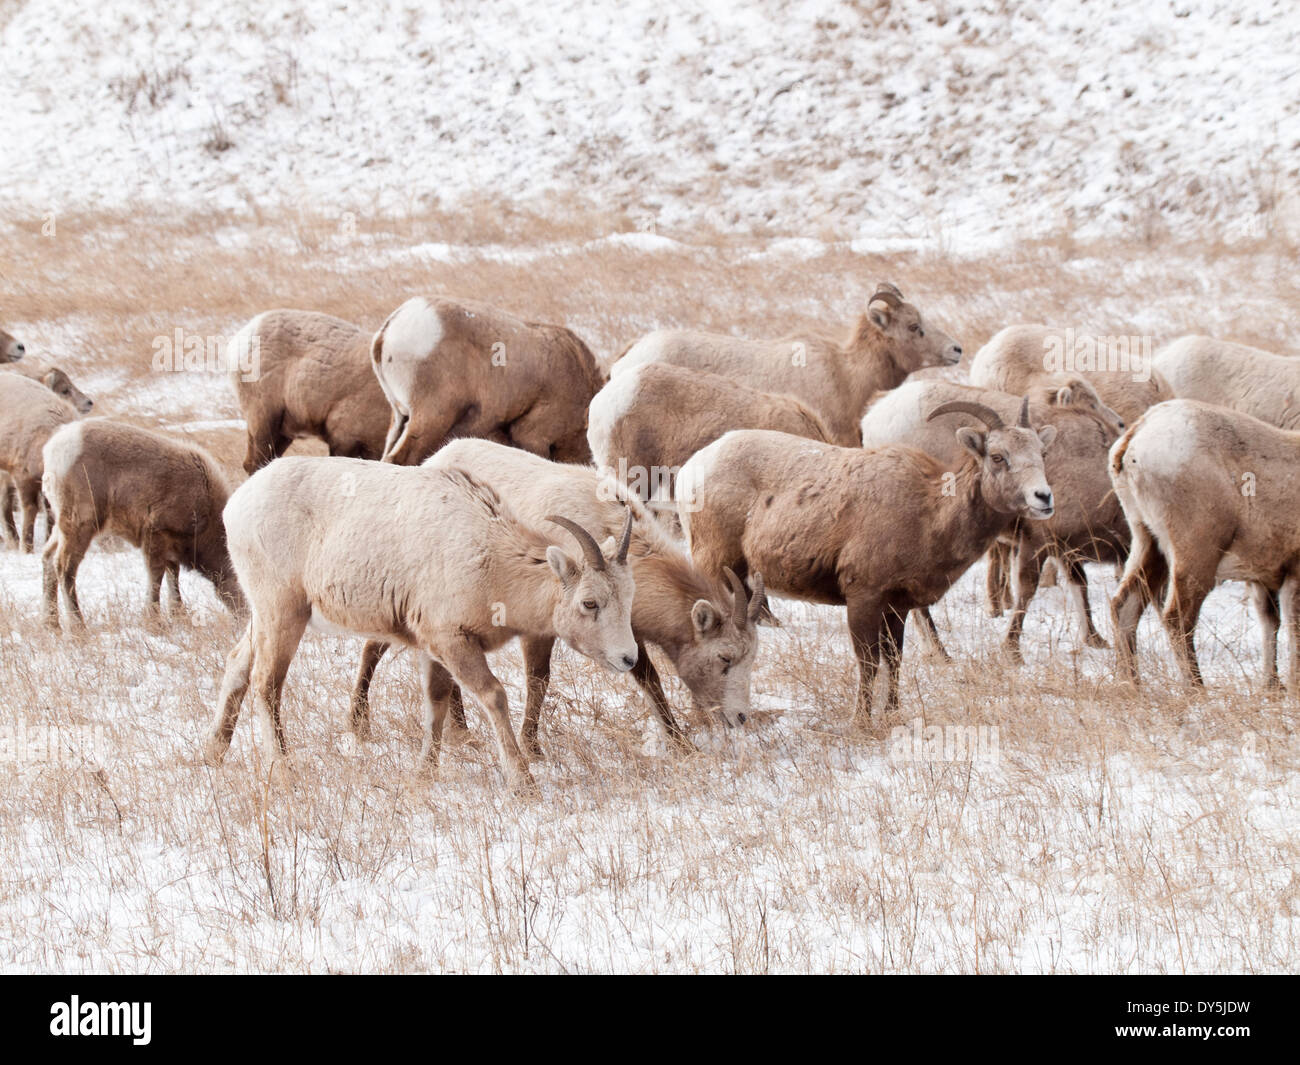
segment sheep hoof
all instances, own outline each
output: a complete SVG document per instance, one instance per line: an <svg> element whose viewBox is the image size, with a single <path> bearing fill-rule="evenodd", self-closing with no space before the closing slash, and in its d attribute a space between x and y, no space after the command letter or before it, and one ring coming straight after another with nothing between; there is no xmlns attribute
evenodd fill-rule
<svg viewBox="0 0 1300 1065"><path fill-rule="evenodd" d="M203 762L210 767L218 767L223 763L228 747L223 741L216 737L210 737L203 746Z"/></svg>
<svg viewBox="0 0 1300 1065"><path fill-rule="evenodd" d="M536 740L531 741L525 741L520 744L522 754L528 762L541 762L545 760L545 754L542 747Z"/></svg>
<svg viewBox="0 0 1300 1065"><path fill-rule="evenodd" d="M510 790L514 796L523 799L532 799L540 797L541 793L540 789L532 775L526 768L512 775Z"/></svg>
<svg viewBox="0 0 1300 1065"><path fill-rule="evenodd" d="M1097 633L1089 634L1085 642L1087 647L1092 649L1109 650L1110 646L1108 642Z"/></svg>

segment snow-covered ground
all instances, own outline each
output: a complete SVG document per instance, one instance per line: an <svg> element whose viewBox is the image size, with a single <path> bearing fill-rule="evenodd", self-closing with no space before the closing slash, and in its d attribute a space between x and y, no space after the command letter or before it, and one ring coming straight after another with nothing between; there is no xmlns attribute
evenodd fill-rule
<svg viewBox="0 0 1300 1065"><path fill-rule="evenodd" d="M504 201L552 214L578 204L639 228L763 231L778 234L908 238L955 249L1065 231L1086 238L1167 227L1184 234L1256 235L1277 226L1299 232L1300 25L1288 0L1114 0L1045 4L1032 0L834 2L660 0L339 4L331 0L126 0L90 7L72 0L14 0L0 9L2 31L0 213L29 217L96 206L137 209L290 207L380 214Z"/></svg>

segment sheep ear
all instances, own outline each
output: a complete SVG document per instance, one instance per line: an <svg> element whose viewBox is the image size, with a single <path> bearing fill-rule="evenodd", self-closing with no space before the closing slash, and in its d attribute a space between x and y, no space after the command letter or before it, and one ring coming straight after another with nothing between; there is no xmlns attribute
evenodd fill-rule
<svg viewBox="0 0 1300 1065"><path fill-rule="evenodd" d="M720 616L709 601L704 598L696 601L691 610L691 618L697 638L703 636L714 630L720 623Z"/></svg>
<svg viewBox="0 0 1300 1065"><path fill-rule="evenodd" d="M971 427L962 427L956 430L956 437L962 446L977 457L982 458L986 455L987 435Z"/></svg>
<svg viewBox="0 0 1300 1065"><path fill-rule="evenodd" d="M547 548L546 556L549 564L565 589L569 588L577 576L579 566L563 550L553 545Z"/></svg>
<svg viewBox="0 0 1300 1065"><path fill-rule="evenodd" d="M609 560L613 560L617 556L618 545L616 540L612 535L604 540L600 546L602 554Z"/></svg>
<svg viewBox="0 0 1300 1065"><path fill-rule="evenodd" d="M1054 405L1063 406L1069 406L1073 404L1074 400L1074 395L1072 387L1067 385L1057 390L1053 398Z"/></svg>
<svg viewBox="0 0 1300 1065"><path fill-rule="evenodd" d="M868 315L871 321L880 329L886 329L892 320L892 312L888 305L882 301L875 301L868 305Z"/></svg>
<svg viewBox="0 0 1300 1065"><path fill-rule="evenodd" d="M1045 425L1038 429L1038 436L1043 450L1046 451L1056 438L1057 434L1057 428L1053 425Z"/></svg>

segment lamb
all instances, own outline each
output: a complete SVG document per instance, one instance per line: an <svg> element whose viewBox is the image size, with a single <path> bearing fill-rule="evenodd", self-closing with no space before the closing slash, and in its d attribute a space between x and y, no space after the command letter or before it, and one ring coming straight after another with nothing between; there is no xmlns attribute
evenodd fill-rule
<svg viewBox="0 0 1300 1065"><path fill-rule="evenodd" d="M1052 424L1058 432L1054 446L1044 456L1044 469L1057 503L1054 516L1042 521L1017 520L989 551L989 601L1001 604L1004 567L1013 545L1015 561L1014 602L1004 644L1011 658L1019 660L1024 615L1038 587L1044 560L1056 557L1074 590L1087 646L1106 647L1090 616L1085 561L1122 562L1128 549L1128 527L1108 477L1108 453L1122 426L1083 378L1064 375L1035 387L1028 396L1032 424ZM987 406L1009 421L1014 417L1022 398L992 390L938 380L910 381L884 396L869 410L863 421L864 446L873 447L894 443L918 447L954 471L967 457L953 430L975 422L968 413L955 412L930 422L924 414L939 405L958 400ZM927 615L916 618L932 633L934 625Z"/></svg>
<svg viewBox="0 0 1300 1065"><path fill-rule="evenodd" d="M58 367L38 365L24 359L22 363L8 363L0 365L0 369L16 373L43 384L53 393L72 405L81 414L89 413L93 406L93 401L74 385L67 373ZM11 545L19 542L18 531L13 519L14 510L18 504L18 494L14 482L8 475L0 473L0 526L6 543ZM47 528L52 526L46 508Z"/></svg>
<svg viewBox="0 0 1300 1065"><path fill-rule="evenodd" d="M59 628L58 587L63 590L66 605L76 624L85 625L75 586L79 563L98 534L117 534L142 550L146 568L146 619L156 619L160 609L160 586L166 574L173 612L182 609L179 585L180 567L192 568L212 583L219 598L236 615L246 606L234 575L220 516L231 491L216 461L200 447L153 431L99 417L64 425L45 443L43 490L53 510L54 526L43 553L43 586L46 621L53 628Z"/></svg>
<svg viewBox="0 0 1300 1065"><path fill-rule="evenodd" d="M231 339L227 361L231 382L247 427L247 447L244 468L250 474L283 454L295 439L314 438L326 442L330 455L374 459L381 458L390 418L389 403L371 367L369 355L371 337L355 325L335 317L310 311L279 309L258 314ZM257 368L252 374L245 368L251 364ZM245 357L255 350L256 361Z"/></svg>
<svg viewBox="0 0 1300 1065"><path fill-rule="evenodd" d="M585 436L588 403L605 382L594 355L577 335L561 326L527 322L484 304L415 296L399 307L376 333L371 346L371 366L391 406L391 419L382 457L387 463L417 465L454 437L478 437L503 442L555 461L588 463L591 456Z"/></svg>
<svg viewBox="0 0 1300 1065"><path fill-rule="evenodd" d="M677 472L689 457L730 429L769 429L831 443L831 433L817 414L794 396L767 394L720 375L665 363L650 362L632 367L611 380L593 399L589 411L588 439L596 465L603 470L618 471L619 482L630 485L641 499L659 498L670 499Z"/></svg>
<svg viewBox="0 0 1300 1065"><path fill-rule="evenodd" d="M692 457L677 479L680 512L693 559L708 574L729 566L741 574L758 568L773 591L812 601L845 606L860 674L854 722L862 730L871 726L873 684L882 658L889 676L885 718L898 710L898 673L907 611L935 603L972 563L1020 516L1041 520L1052 517L1055 503L1044 472L1043 452L1056 436L1055 427L1029 428L1027 399L1014 426L1005 425L997 412L981 404L946 402L929 413L932 419L954 411L975 414L988 431L962 427L955 434L970 456L954 474L926 453L903 445L864 450L841 448L768 431L734 430Z"/></svg>
<svg viewBox="0 0 1300 1065"><path fill-rule="evenodd" d="M1240 412L1192 400L1177 399L1154 407L1113 446L1110 456L1110 475L1132 532L1132 546L1119 589L1111 603L1116 629L1117 665L1121 676L1137 681L1136 627L1146 605L1155 599L1185 680L1197 688L1203 684L1194 643L1195 626L1206 595L1221 581L1249 581L1263 632L1264 681L1269 689L1278 686L1277 637L1283 603L1291 640L1290 687L1300 693L1300 539L1294 517L1300 510L1300 433L1283 430Z"/></svg>
<svg viewBox="0 0 1300 1065"><path fill-rule="evenodd" d="M25 354L25 345L3 329L0 329L0 364L6 364L16 362L22 359Z"/></svg>
<svg viewBox="0 0 1300 1065"><path fill-rule="evenodd" d="M918 310L891 284L881 283L842 342L822 331L796 332L777 340L749 340L723 335L673 330L655 331L631 345L611 367L611 380L647 362L667 363L719 374L760 391L794 396L816 411L830 431L833 443L848 447L860 445L859 422L873 394L898 386L912 371L931 366L954 365L960 361L963 349L950 337L924 320Z"/></svg>
<svg viewBox="0 0 1300 1065"><path fill-rule="evenodd" d="M0 473L7 474L18 494L22 525L20 544L24 553L33 550L35 518L41 503L41 483L43 471L42 449L58 428L77 419L77 411L73 406L54 394L42 383L14 373L1 373L0 378ZM10 505L8 492L1 492L0 505Z"/></svg>
<svg viewBox="0 0 1300 1065"><path fill-rule="evenodd" d="M485 654L518 637L532 640L563 639L577 651L618 673L633 669L639 658L629 619L635 586L627 561L631 515L618 542L601 547L587 530L563 516L548 519L567 530L582 549L582 562L573 559L535 528L515 517L494 490L463 471L406 467L342 458L286 457L260 470L233 494L224 515L234 567L251 605L251 620L228 658L205 758L219 764L228 748L241 704L251 683L258 709L270 725L270 758L288 753L278 705L285 676L307 626L412 647L423 653L424 722L423 769L434 771L453 685L457 684L479 701L494 730L502 765L515 787L528 791L534 783L511 729L505 690L489 669Z"/></svg>
<svg viewBox="0 0 1300 1065"><path fill-rule="evenodd" d="M514 448L480 440L453 441L424 463L425 468L463 471L505 495L521 520L538 525L556 508L598 536L618 534L628 514L635 515L629 557L636 590L630 617L638 654L632 677L645 690L668 736L681 748L693 750L675 720L646 645L659 646L688 688L696 714L718 711L728 723L744 723L748 709L750 676L757 647L757 618L764 603L761 576L755 574L752 598L733 573L727 573L730 589L698 572L686 553L635 499L628 498L593 469L553 463ZM553 636L522 639L529 692L521 737L526 756L541 757L537 737L539 716L549 680ZM352 726L362 737L368 735L368 692L373 670L387 648L373 641L366 646L353 697ZM453 721L459 704L453 700Z"/></svg>
<svg viewBox="0 0 1300 1065"><path fill-rule="evenodd" d="M1237 410L1283 429L1300 430L1300 359L1203 336L1187 336L1172 342L1157 353L1153 362L1178 398L1196 400Z"/></svg>
<svg viewBox="0 0 1300 1065"><path fill-rule="evenodd" d="M1130 424L1145 410L1156 403L1172 398L1174 394L1163 377L1149 366L1136 337L1077 337L1073 343L1092 342L1091 356L1065 350L1074 334L1042 325L1021 324L1004 328L977 352L970 366L970 381L977 386L1018 394L1026 393L1044 376L1067 372L1086 378L1106 405L1112 409L1120 421Z"/></svg>

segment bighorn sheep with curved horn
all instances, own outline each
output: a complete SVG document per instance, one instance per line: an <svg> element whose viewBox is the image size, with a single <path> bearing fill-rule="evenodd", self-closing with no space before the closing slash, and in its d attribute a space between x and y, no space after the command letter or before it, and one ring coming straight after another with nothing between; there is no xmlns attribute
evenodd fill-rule
<svg viewBox="0 0 1300 1065"><path fill-rule="evenodd" d="M656 331L633 343L611 367L611 380L639 365L653 362L673 364L719 374L763 392L794 396L818 413L838 446L856 446L860 443L859 422L873 394L898 386L912 371L929 366L953 365L960 361L962 349L952 338L930 325L894 285L880 282L865 309L842 342L821 331L796 332L775 340L749 340L718 334L673 330Z"/></svg>
<svg viewBox="0 0 1300 1065"><path fill-rule="evenodd" d="M730 588L700 573L684 550L639 503L590 468L550 462L523 451L487 441L467 439L450 443L424 464L427 469L460 469L500 492L523 522L540 523L552 509L559 509L597 536L619 534L628 515L635 515L628 558L636 589L630 617L639 652L632 676L646 692L667 734L681 746L690 748L673 715L646 644L656 645L664 652L689 691L696 714L719 710L727 723L743 723L748 712L750 675L757 648L757 620L764 601L761 576L755 574L753 598L731 571L725 572ZM540 712L549 681L553 636L522 638L527 684L527 703L521 738L526 755L538 756L537 732ZM368 692L374 669L387 648L375 641L367 643L353 696L352 727L363 736L369 734ZM452 701L453 722L462 723L458 701Z"/></svg>
<svg viewBox="0 0 1300 1065"><path fill-rule="evenodd" d="M251 621L227 659L216 719L204 753L210 762L219 763L228 748L243 698L252 685L256 705L271 725L271 758L287 752L278 706L284 678L307 626L403 645L423 652L424 732L421 766L435 768L453 686L457 684L480 703L494 731L503 767L516 787L531 788L534 784L511 727L505 690L490 670L485 655L516 637L563 639L578 652L619 673L635 667L638 651L629 620L635 585L626 560L631 514L621 542L602 549L585 529L562 516L559 522L582 547L579 562L511 512L494 490L462 471L404 467L352 459L288 457L264 467L235 492L224 512L230 553L251 607Z"/></svg>
<svg viewBox="0 0 1300 1065"><path fill-rule="evenodd" d="M950 401L929 412L932 419L949 412L972 413L987 429L958 428L955 435L970 456L954 474L926 453L900 445L868 450L841 448L769 431L732 431L694 456L678 475L680 515L694 559L706 572L762 570L771 591L816 602L846 606L850 632L860 671L854 723L864 729L871 723L872 686L882 660L888 674L887 717L895 712L906 613L934 603L1017 517L1050 518L1055 503L1043 469L1043 452L1057 434L1053 427L1031 428L1025 399L1015 426L1006 426L998 413L983 404Z"/></svg>
<svg viewBox="0 0 1300 1065"><path fill-rule="evenodd" d="M1127 553L1128 527L1108 477L1108 450L1120 434L1118 422L1083 378L1065 376L1032 389L1028 397L1032 423L1054 425L1058 438L1042 460L1056 503L1054 516L1044 521L1017 521L989 550L989 589L990 603L998 603L1004 591L1005 562L1014 556L1014 598L1005 640L1007 651L1017 659L1025 612L1037 589L1044 561L1056 558L1077 596L1081 627L1088 647L1106 647L1091 620L1084 561L1122 562ZM1023 398L950 381L910 380L872 405L863 421L864 446L873 447L892 443L918 447L954 470L967 456L953 432L958 426L972 423L970 414L954 414L932 421L925 416L938 405L959 399L990 406L1006 419L1014 419ZM913 619L933 634L933 623L924 611Z"/></svg>

